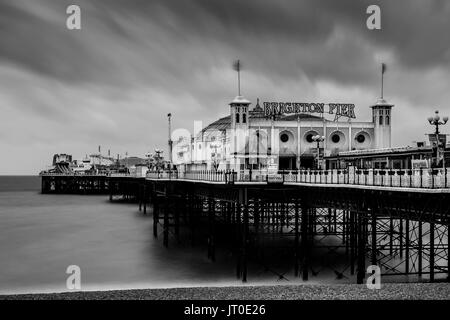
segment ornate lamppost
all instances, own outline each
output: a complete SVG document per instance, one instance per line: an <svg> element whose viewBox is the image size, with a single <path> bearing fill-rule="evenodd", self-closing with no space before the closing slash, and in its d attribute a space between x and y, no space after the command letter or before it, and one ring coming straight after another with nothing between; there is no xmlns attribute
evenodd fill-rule
<svg viewBox="0 0 450 320"><path fill-rule="evenodd" d="M322 169L322 166L320 164L320 142L322 142L326 139L325 138L324 136L316 135L312 137L312 140L316 142L317 144L317 152L316 165L317 169Z"/></svg>
<svg viewBox="0 0 450 320"><path fill-rule="evenodd" d="M439 126L444 125L448 122L448 116L444 116L442 119L442 121L440 120L439 111L435 111L435 115L432 117L428 117L428 120L430 124L435 126L435 134L439 134Z"/></svg>
<svg viewBox="0 0 450 320"><path fill-rule="evenodd" d="M439 132L439 127L446 124L449 120L448 116L443 116L442 121L439 115L439 111L435 111L435 115L427 119L430 124L431 125L435 126L435 133L429 135L430 142L433 148L433 155L435 166L438 166L439 162L439 158L443 157L442 158L443 166L445 169L445 155L444 155L446 143L446 135Z"/></svg>

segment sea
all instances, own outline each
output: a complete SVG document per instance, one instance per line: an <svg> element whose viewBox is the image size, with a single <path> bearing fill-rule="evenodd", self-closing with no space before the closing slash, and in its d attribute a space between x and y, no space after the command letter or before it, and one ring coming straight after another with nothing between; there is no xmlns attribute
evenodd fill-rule
<svg viewBox="0 0 450 320"><path fill-rule="evenodd" d="M151 208L147 216L138 210L137 204L120 202L110 202L107 195L52 195L40 193L40 176L0 176L0 294L52 292L62 292L72 290L66 285L71 274L68 270L69 266L79 266L82 291L143 288L161 288L203 286L234 286L244 285L236 276L236 262L228 248L218 248L215 263L208 259L206 247L201 245L192 246L188 238L178 243L171 238L168 249L163 246L161 237L153 238ZM292 262L287 263L276 270L256 262L250 263L248 281L245 285L264 285L301 283L302 279L293 277ZM335 282L333 273L322 273L319 277L312 277L307 283Z"/></svg>

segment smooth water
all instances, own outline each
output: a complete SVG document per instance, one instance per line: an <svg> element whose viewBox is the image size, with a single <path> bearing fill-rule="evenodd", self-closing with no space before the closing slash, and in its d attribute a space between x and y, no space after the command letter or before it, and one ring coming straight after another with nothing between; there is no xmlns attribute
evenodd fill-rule
<svg viewBox="0 0 450 320"><path fill-rule="evenodd" d="M172 238L168 249L164 248L161 237L155 240L152 233L152 219L151 214L144 216L136 204L109 202L108 196L50 195L40 194L40 178L36 176L30 177L16 177L0 176L0 293L45 292L68 291L66 284L67 277L66 270L69 265L78 265L81 269L81 282L82 290L94 290L132 288L146 288L213 285L241 285L241 281L235 278L235 261L228 250L218 251L215 264L207 259L207 252L204 246L193 247L188 243L175 244ZM280 283L277 277L260 266L255 265L254 269L249 271L249 284L273 284Z"/></svg>

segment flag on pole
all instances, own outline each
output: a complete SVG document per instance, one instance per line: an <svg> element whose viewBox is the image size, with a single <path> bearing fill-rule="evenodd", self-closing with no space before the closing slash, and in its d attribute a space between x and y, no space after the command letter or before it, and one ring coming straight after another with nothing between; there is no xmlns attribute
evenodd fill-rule
<svg viewBox="0 0 450 320"><path fill-rule="evenodd" d="M240 97L240 71L242 67L241 62L240 64L240 60L236 60L233 64L233 68L236 72L237 70L238 76L238 94Z"/></svg>
<svg viewBox="0 0 450 320"><path fill-rule="evenodd" d="M383 77L384 79L384 74L386 71L386 65L387 64L383 63L381 65L381 72L382 70L381 79L381 99L383 99L384 93L384 84Z"/></svg>
<svg viewBox="0 0 450 320"><path fill-rule="evenodd" d="M241 65L240 60L236 60L233 64L233 68L234 70L239 72L241 68Z"/></svg>

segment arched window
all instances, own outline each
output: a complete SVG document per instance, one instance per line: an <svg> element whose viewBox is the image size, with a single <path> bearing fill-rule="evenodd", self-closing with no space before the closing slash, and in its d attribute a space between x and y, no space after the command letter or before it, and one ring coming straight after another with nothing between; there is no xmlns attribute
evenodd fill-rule
<svg viewBox="0 0 450 320"><path fill-rule="evenodd" d="M241 122L246 123L246 115L244 112L243 117L243 121Z"/></svg>
<svg viewBox="0 0 450 320"><path fill-rule="evenodd" d="M390 125L390 116L386 116L386 121L385 119L386 124L385 122L386 125Z"/></svg>
<svg viewBox="0 0 450 320"><path fill-rule="evenodd" d="M383 123L383 117L384 116L380 115L379 120L379 124L382 125Z"/></svg>
<svg viewBox="0 0 450 320"><path fill-rule="evenodd" d="M239 113L236 113L235 117L236 121L236 123L239 123Z"/></svg>

